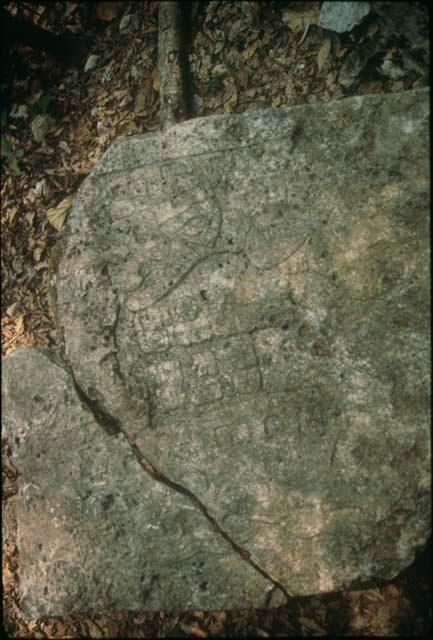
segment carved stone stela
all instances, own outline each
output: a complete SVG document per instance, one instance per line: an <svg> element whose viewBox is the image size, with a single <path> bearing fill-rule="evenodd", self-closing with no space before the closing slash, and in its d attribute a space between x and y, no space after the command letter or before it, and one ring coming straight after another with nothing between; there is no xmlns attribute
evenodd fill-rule
<svg viewBox="0 0 433 640"><path fill-rule="evenodd" d="M24 468L21 495L17 505L23 603L29 615L58 615L86 610L129 609L206 609L278 606L289 596L338 590L376 578L391 578L408 565L428 537L430 492L429 445L428 91L347 99L334 103L195 120L179 124L163 134L128 138L111 147L77 194L54 281L63 359L28 350L8 356L5 366L7 418L14 428L16 461ZM30 536L42 521L55 526L56 533ZM21 400L25 386L31 387L32 409ZM44 369L40 391L32 374Z"/></svg>

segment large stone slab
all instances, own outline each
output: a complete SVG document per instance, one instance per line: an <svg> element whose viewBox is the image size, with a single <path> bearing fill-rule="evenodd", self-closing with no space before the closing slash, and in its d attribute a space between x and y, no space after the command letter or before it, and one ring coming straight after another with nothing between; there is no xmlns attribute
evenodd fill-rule
<svg viewBox="0 0 433 640"><path fill-rule="evenodd" d="M5 360L7 418L14 431L16 457L23 474L18 511L21 587L26 610L31 616L116 608L195 609L277 606L288 595L321 593L359 585L368 580L392 577L411 562L428 537L430 520L429 349L430 291L428 229L429 189L428 125L429 93L422 91L358 97L332 103L194 120L178 125L164 134L129 138L114 144L82 186L74 202L55 279L59 325L64 337L64 364L27 350Z"/></svg>

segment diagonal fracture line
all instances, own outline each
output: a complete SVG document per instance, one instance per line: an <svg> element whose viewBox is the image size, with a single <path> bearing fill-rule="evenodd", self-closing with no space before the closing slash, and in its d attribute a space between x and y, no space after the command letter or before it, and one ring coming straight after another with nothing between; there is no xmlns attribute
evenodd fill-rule
<svg viewBox="0 0 433 640"><path fill-rule="evenodd" d="M269 602L272 592L277 589L281 591L288 601L291 595L281 583L274 579L252 559L250 552L236 543L218 523L198 497L187 488L167 477L148 461L135 442L125 429L119 420L102 408L99 402L88 397L75 378L72 370L69 366L75 388L80 400L89 408L98 424L111 436L117 436L121 434L128 444L134 456L143 470L155 480L165 485L174 491L188 498L205 517L213 529L225 539L242 559L247 562L266 579L275 585L266 599L266 603Z"/></svg>

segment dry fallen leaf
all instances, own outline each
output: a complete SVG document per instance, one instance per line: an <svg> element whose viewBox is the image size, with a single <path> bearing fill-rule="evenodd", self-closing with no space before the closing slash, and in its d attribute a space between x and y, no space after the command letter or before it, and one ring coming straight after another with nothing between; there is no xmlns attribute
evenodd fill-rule
<svg viewBox="0 0 433 640"><path fill-rule="evenodd" d="M373 81L369 81L365 82L360 85L359 90L360 94L365 95L363 94L379 93L383 91L383 82L380 80L378 80Z"/></svg>
<svg viewBox="0 0 433 640"><path fill-rule="evenodd" d="M10 223L12 223L18 210L18 208L16 207L12 207L14 208L9 209L7 213L7 218Z"/></svg>
<svg viewBox="0 0 433 640"><path fill-rule="evenodd" d="M325 39L318 53L317 58L317 62L319 70L320 72L325 64L330 52L331 48L331 42L330 38L325 38Z"/></svg>
<svg viewBox="0 0 433 640"><path fill-rule="evenodd" d="M285 94L290 97L294 92L295 86L295 84L292 78L288 78L286 83L285 90Z"/></svg>
<svg viewBox="0 0 433 640"><path fill-rule="evenodd" d="M306 616L300 616L299 619L303 631L308 633L308 635L326 635L326 629L319 625L314 619L305 617Z"/></svg>
<svg viewBox="0 0 433 640"><path fill-rule="evenodd" d="M250 71L249 68L241 62L240 60L239 65L238 77L240 85L244 88L246 87L248 83L248 79Z"/></svg>
<svg viewBox="0 0 433 640"><path fill-rule="evenodd" d="M24 314L20 314L17 319L16 326L15 324L15 329L18 335L24 331Z"/></svg>
<svg viewBox="0 0 433 640"><path fill-rule="evenodd" d="M194 616L194 618L202 619L205 617L205 613L203 611L199 610L192 610L191 613L192 616Z"/></svg>
<svg viewBox="0 0 433 640"><path fill-rule="evenodd" d="M135 113L141 112L145 107L146 101L146 96L147 92L145 87L142 87L138 92L136 96L134 108Z"/></svg>
<svg viewBox="0 0 433 640"><path fill-rule="evenodd" d="M108 22L112 21L119 13L122 9L123 2L118 2L102 1L96 3L96 17L101 20Z"/></svg>
<svg viewBox="0 0 433 640"><path fill-rule="evenodd" d="M244 61L249 60L254 54L259 44L259 40L257 40L254 42L242 52L242 57Z"/></svg>
<svg viewBox="0 0 433 640"><path fill-rule="evenodd" d="M14 302L14 303L7 307L6 312L9 317L13 317L13 316L17 315L17 314L20 304L19 302Z"/></svg>
<svg viewBox="0 0 433 640"><path fill-rule="evenodd" d="M320 13L319 2L310 2L301 7L289 7L284 10L282 16L282 21L289 26L290 29L296 32L303 30L309 25L313 25L318 23Z"/></svg>
<svg viewBox="0 0 433 640"><path fill-rule="evenodd" d="M348 48L345 48L337 47L335 54L338 59L342 57L348 50Z"/></svg>
<svg viewBox="0 0 433 640"><path fill-rule="evenodd" d="M226 618L227 617L225 611L214 611L211 615L210 622L208 626L209 633L212 635L218 635L222 633L224 629Z"/></svg>
<svg viewBox="0 0 433 640"><path fill-rule="evenodd" d="M223 100L224 104L224 113L228 113L232 112L237 103L238 97L237 90L235 84L229 84L225 92Z"/></svg>
<svg viewBox="0 0 433 640"><path fill-rule="evenodd" d="M68 2L66 3L67 7L65 14L65 17L69 17L76 9L78 5L78 3L74 2Z"/></svg>
<svg viewBox="0 0 433 640"><path fill-rule="evenodd" d="M153 82L152 87L154 91L158 92L160 87L159 74L157 70L155 69L152 75L153 79Z"/></svg>
<svg viewBox="0 0 433 640"><path fill-rule="evenodd" d="M44 248L39 246L34 250L33 255L35 262L39 262L41 258Z"/></svg>
<svg viewBox="0 0 433 640"><path fill-rule="evenodd" d="M181 622L180 621L179 625L184 632L189 634L190 637L200 637L204 638L208 636L207 632L202 629L199 625L193 622L189 624L188 625Z"/></svg>
<svg viewBox="0 0 433 640"><path fill-rule="evenodd" d="M63 199L56 207L48 209L46 213L48 220L53 227L57 230L61 230L65 222L70 209L72 204L73 196L71 195Z"/></svg>

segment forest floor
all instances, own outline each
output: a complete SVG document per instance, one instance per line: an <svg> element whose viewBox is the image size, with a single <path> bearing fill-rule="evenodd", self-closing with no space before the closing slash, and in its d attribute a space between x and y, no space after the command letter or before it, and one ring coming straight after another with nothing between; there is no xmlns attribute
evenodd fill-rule
<svg viewBox="0 0 433 640"><path fill-rule="evenodd" d="M157 68L158 2L37 3L9 2L5 8L53 32L85 33L89 40L89 55L99 56L93 68L65 68L45 54L22 46L12 57L16 67L7 120L2 113L1 250L2 297L1 304L2 356L23 345L55 345L56 335L47 298L47 268L51 251L61 234L75 191L113 141L128 135L159 131L159 82ZM397 92L429 85L429 14L424 4L415 2L371 2L372 14L350 33L339 35L318 28L319 2L201 2L189 54L194 117L328 101L355 95ZM348 636L427 635L431 630L431 546L400 576L379 586L320 597L294 598L290 605L273 610L190 611L175 615L164 612L140 612L86 617L22 619L19 603L17 566L20 558L8 522L8 511L17 491L17 472L12 463L7 442L2 440L3 482L3 608L5 628L9 636L27 638L99 637L103 638L224 637L271 637L337 635Z"/></svg>

